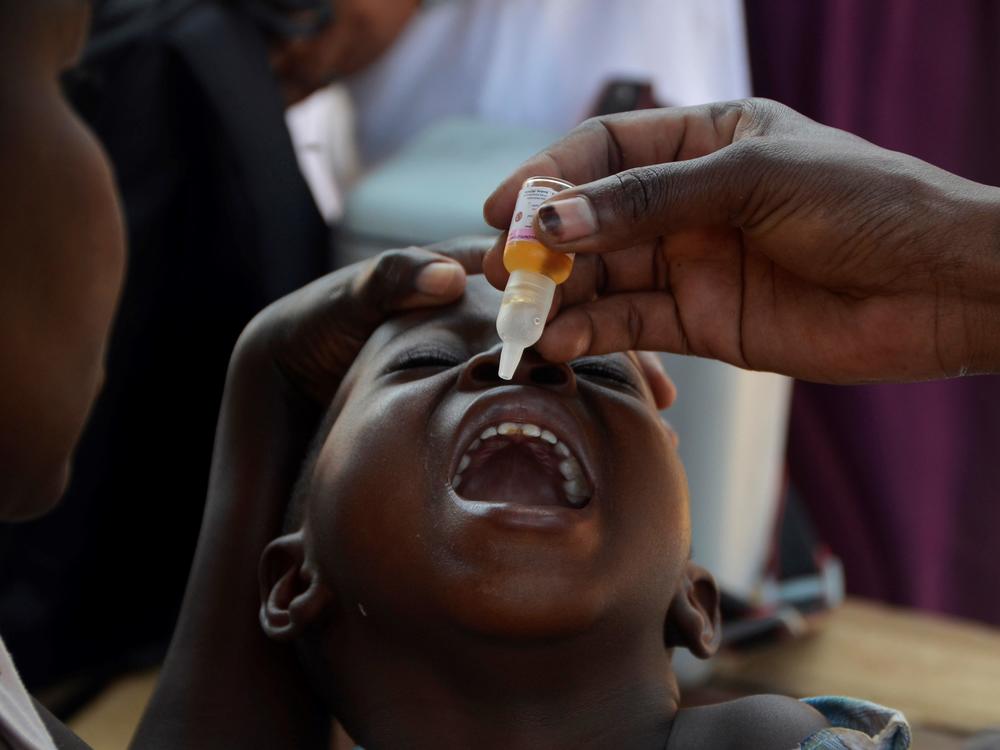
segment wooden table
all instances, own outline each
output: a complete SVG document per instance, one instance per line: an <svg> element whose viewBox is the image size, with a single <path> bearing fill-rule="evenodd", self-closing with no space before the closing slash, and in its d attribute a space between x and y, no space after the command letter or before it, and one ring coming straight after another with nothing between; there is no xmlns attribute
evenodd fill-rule
<svg viewBox="0 0 1000 750"><path fill-rule="evenodd" d="M778 693L801 697L812 695L848 695L866 699L902 710L914 728L914 750L962 747L962 739L991 728L1000 728L1000 629L851 599L831 614L814 634L797 640L772 644L749 651L719 655L711 685L715 689Z"/></svg>
<svg viewBox="0 0 1000 750"><path fill-rule="evenodd" d="M717 658L715 673L708 687L721 696L759 692L780 693L795 696L845 694L882 703L904 711L914 728L914 750L959 750L965 738L990 727L1000 727L1000 630L974 624L850 599L841 608L829 614L817 632L803 639L764 646L747 652L722 654ZM155 671L121 679L70 722L70 726L93 747L100 750L124 750L155 684Z"/></svg>

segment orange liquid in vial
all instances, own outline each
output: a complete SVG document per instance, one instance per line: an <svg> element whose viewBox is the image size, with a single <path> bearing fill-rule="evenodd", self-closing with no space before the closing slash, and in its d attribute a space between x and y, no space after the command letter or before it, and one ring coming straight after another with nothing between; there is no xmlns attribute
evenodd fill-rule
<svg viewBox="0 0 1000 750"><path fill-rule="evenodd" d="M557 284L562 284L569 276L573 266L573 256L552 251L536 240L515 240L507 243L504 250L503 263L508 272L523 270L542 274L549 278Z"/></svg>

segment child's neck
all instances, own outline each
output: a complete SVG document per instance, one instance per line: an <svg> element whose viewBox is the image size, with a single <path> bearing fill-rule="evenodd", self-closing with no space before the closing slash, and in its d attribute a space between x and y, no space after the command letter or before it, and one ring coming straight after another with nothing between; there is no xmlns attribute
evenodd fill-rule
<svg viewBox="0 0 1000 750"><path fill-rule="evenodd" d="M362 636L337 672L350 675L348 703L361 741L371 750L401 747L413 748L499 750L614 748L624 750L663 750L679 700L668 654L658 633L626 640L619 636L610 641L603 632L557 642L503 642L478 638L451 638L439 648L430 643L362 643L368 639Z"/></svg>

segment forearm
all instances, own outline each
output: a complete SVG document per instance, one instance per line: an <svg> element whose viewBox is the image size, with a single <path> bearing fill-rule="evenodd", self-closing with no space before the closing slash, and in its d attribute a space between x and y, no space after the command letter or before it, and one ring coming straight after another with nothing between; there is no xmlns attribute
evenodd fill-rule
<svg viewBox="0 0 1000 750"><path fill-rule="evenodd" d="M313 414L293 395L267 355L243 338L232 358L218 427L206 509L201 534L180 617L159 684L131 747L136 748L230 748L323 747L328 744L329 721L301 680L292 654L269 641L259 629L257 569L261 551L280 531L288 494L313 426Z"/></svg>
<svg viewBox="0 0 1000 750"><path fill-rule="evenodd" d="M288 500L320 416L366 339L390 315L401 310L452 303L465 290L464 266L480 268L483 251L466 245L445 251L455 258L414 248L388 252L371 261L341 269L272 304L254 319L242 336L232 357L218 427L207 503L200 539L179 620L158 688L133 743L133 748L328 748L330 716L306 688L292 653L267 639L258 624L260 603L257 572L263 548L280 534Z"/></svg>

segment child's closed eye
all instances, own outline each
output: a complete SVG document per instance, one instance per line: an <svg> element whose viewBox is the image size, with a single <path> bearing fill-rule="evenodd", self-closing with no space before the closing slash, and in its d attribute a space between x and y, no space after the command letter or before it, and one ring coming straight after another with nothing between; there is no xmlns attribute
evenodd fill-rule
<svg viewBox="0 0 1000 750"><path fill-rule="evenodd" d="M409 370L434 369L448 369L463 364L466 360L453 351L439 346L427 347L422 347L406 350L394 359L386 371L395 372Z"/></svg>
<svg viewBox="0 0 1000 750"><path fill-rule="evenodd" d="M626 365L612 358L586 358L572 362L571 367L576 375L591 380L628 388L637 392L642 392L636 377Z"/></svg>

